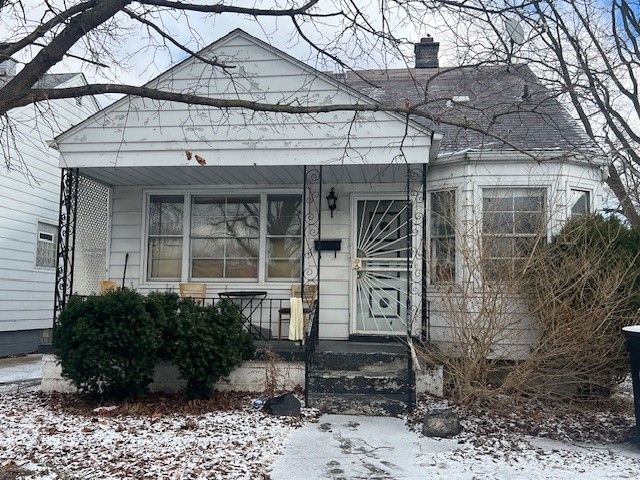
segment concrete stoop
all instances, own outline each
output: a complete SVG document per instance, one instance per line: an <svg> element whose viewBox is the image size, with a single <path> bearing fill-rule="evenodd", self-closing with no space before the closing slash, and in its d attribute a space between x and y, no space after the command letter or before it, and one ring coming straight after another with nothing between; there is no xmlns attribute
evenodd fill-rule
<svg viewBox="0 0 640 480"><path fill-rule="evenodd" d="M324 413L356 415L398 416L406 409L407 391L407 362L406 349L399 345L379 344L368 344L361 346L351 343L351 351L342 351L320 350L314 356L309 377L309 405L318 409Z"/></svg>

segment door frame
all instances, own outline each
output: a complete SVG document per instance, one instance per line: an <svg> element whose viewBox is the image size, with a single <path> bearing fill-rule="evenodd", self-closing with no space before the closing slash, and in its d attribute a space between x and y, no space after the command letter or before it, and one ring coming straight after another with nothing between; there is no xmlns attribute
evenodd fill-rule
<svg viewBox="0 0 640 480"><path fill-rule="evenodd" d="M379 331L375 332L371 331L357 329L357 286L356 271L354 267L354 263L357 256L358 228L357 211L358 201L365 200L393 200L406 201L406 194L400 191L395 192L375 193L359 193L355 192L350 194L350 208L351 212L350 217L351 226L350 233L351 237L349 257L349 319L349 332L350 336L359 337L395 337L406 334L406 331ZM408 274L412 276L414 266L412 264L412 271ZM412 238L412 244L416 241ZM407 291L407 295L412 294Z"/></svg>

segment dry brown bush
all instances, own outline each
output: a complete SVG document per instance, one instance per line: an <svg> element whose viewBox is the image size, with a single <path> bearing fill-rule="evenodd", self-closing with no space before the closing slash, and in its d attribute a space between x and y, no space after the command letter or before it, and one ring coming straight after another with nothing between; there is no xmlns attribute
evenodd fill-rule
<svg viewBox="0 0 640 480"><path fill-rule="evenodd" d="M568 223L553 241L547 245L545 234L538 235L529 254L514 266L496 271L495 264L489 257L493 246L487 242L498 240L479 236L477 228L466 230L459 253L464 267L462 280L442 287L436 299L432 300L432 316L439 316L448 328L446 337L437 342L437 347L421 350L422 358L444 365L447 393L462 403L488 400L501 394L532 396L539 399L572 400L601 400L626 376L627 364L621 327L640 321L638 310L640 303L640 243L638 233L627 229L615 220L606 220L601 217L585 217Z"/></svg>

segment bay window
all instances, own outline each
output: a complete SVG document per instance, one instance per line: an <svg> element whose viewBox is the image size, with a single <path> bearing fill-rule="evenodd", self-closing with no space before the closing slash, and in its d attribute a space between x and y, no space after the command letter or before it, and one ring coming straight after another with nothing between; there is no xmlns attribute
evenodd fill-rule
<svg viewBox="0 0 640 480"><path fill-rule="evenodd" d="M148 248L148 278L153 279L179 280L181 278L183 231L184 196L180 195L151 195L149 201Z"/></svg>
<svg viewBox="0 0 640 480"><path fill-rule="evenodd" d="M193 196L191 208L191 277L197 279L234 278L257 279L258 271L260 198L256 196L247 197Z"/></svg>
<svg viewBox="0 0 640 480"><path fill-rule="evenodd" d="M301 223L302 197L298 195L267 195L267 278L272 279L294 279L300 277L300 259L302 243L301 232Z"/></svg>
<svg viewBox="0 0 640 480"><path fill-rule="evenodd" d="M545 194L543 189L535 188L491 188L483 190L483 206L482 239L484 272L488 279L505 279L522 272L526 262L535 247L545 236Z"/></svg>

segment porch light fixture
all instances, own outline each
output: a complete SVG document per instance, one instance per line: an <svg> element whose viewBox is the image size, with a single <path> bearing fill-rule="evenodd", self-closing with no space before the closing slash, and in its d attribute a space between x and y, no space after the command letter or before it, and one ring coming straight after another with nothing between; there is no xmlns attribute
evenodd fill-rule
<svg viewBox="0 0 640 480"><path fill-rule="evenodd" d="M329 193L326 197L328 203L328 207L330 211L331 217L332 219L333 217L333 213L337 206L337 198L335 194L334 188L331 188L330 192Z"/></svg>

